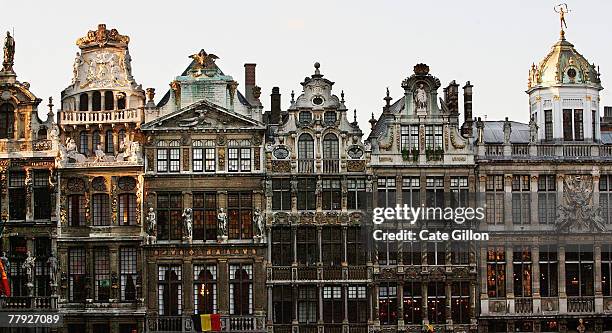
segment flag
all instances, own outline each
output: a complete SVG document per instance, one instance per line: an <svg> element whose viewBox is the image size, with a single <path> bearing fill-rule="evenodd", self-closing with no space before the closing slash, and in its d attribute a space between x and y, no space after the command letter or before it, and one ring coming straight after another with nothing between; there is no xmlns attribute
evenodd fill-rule
<svg viewBox="0 0 612 333"><path fill-rule="evenodd" d="M11 293L10 290L10 286L6 271L4 265L4 264L1 260L0 263L0 275L1 281L0 287L2 294L6 296L6 297L10 297Z"/></svg>
<svg viewBox="0 0 612 333"><path fill-rule="evenodd" d="M195 332L199 332L220 331L221 327L220 314L196 314L192 316L193 323Z"/></svg>
<svg viewBox="0 0 612 333"><path fill-rule="evenodd" d="M425 328L426 332L434 332L434 328L432 324L425 324Z"/></svg>

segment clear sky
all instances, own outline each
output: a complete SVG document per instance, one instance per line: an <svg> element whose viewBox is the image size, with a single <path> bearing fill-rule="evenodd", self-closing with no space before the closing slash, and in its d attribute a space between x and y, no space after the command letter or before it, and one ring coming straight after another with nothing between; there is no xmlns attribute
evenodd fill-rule
<svg viewBox="0 0 612 333"><path fill-rule="evenodd" d="M347 108L358 110L358 120L365 133L369 133L368 120L372 112L380 114L386 86L396 101L402 94L401 81L411 74L415 63L424 62L430 66L430 73L438 77L444 87L453 79L462 85L469 79L474 86L474 114L492 120L507 117L525 123L528 119L528 101L525 92L531 62L539 63L559 37L559 19L552 7L562 0L514 1L338 1L332 0L286 1L43 1L39 2L3 0L0 5L3 14L0 29L15 31L16 47L15 64L18 80L30 82L33 93L44 100L38 112L46 115L47 96L58 102L62 90L71 82L72 65L77 48L75 41L102 22L130 37L133 74L141 86L157 88L157 102L168 88L169 82L189 64L188 55L203 49L220 57L217 64L244 87L244 63L257 62L257 84L262 87L262 101L268 110L271 87L280 86L284 108L288 107L291 89L300 94L303 77L313 74L313 62L320 61L322 74L334 82L336 95L344 89ZM612 105L612 46L610 42L612 1L566 1L571 11L566 17L568 26L566 36L589 61L600 65L603 90L601 105Z"/></svg>

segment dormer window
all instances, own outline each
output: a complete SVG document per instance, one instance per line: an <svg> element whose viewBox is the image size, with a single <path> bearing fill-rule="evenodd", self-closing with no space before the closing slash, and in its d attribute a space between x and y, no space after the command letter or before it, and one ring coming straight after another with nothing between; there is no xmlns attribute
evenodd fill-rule
<svg viewBox="0 0 612 333"><path fill-rule="evenodd" d="M337 115L335 111L326 111L324 114L324 123L328 124L332 124L336 122L337 120Z"/></svg>
<svg viewBox="0 0 612 333"><path fill-rule="evenodd" d="M312 113L309 111L303 111L299 112L299 122L302 123L308 123L312 121Z"/></svg>
<svg viewBox="0 0 612 333"><path fill-rule="evenodd" d="M14 115L14 106L8 103L5 103L0 106L0 139L5 139L13 137Z"/></svg>

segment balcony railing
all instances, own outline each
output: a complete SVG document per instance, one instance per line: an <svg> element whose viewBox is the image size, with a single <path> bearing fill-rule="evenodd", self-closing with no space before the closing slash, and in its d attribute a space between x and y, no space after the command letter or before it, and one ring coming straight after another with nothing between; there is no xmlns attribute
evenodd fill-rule
<svg viewBox="0 0 612 333"><path fill-rule="evenodd" d="M271 276L270 281L303 281L326 280L347 280L351 281L362 280L367 280L369 269L365 266L332 267L300 266L296 267L286 266L277 266L268 268L268 276Z"/></svg>
<svg viewBox="0 0 612 333"><path fill-rule="evenodd" d="M485 156L502 156L503 154L503 145L497 144L488 144L486 145L485 146Z"/></svg>
<svg viewBox="0 0 612 333"><path fill-rule="evenodd" d="M6 298L3 302L0 302L0 304L3 309L34 309L38 310L43 309L57 309L57 297L49 296L15 296Z"/></svg>
<svg viewBox="0 0 612 333"><path fill-rule="evenodd" d="M532 313L533 311L533 302L532 298L528 297L530 298L516 298L515 301L515 312L518 313Z"/></svg>
<svg viewBox="0 0 612 333"><path fill-rule="evenodd" d="M298 159L298 172L307 173L313 173L314 171L314 159Z"/></svg>
<svg viewBox="0 0 612 333"><path fill-rule="evenodd" d="M122 123L135 122L142 122L144 109L142 108L133 108L131 109L95 111L60 111L59 114L60 119L59 123L63 125L94 124Z"/></svg>
<svg viewBox="0 0 612 333"><path fill-rule="evenodd" d="M568 312L579 312L577 313L594 312L594 297L567 297L567 306Z"/></svg>
<svg viewBox="0 0 612 333"><path fill-rule="evenodd" d="M323 159L323 173L335 173L339 172L339 160L337 159Z"/></svg>
<svg viewBox="0 0 612 333"><path fill-rule="evenodd" d="M221 315L220 318L222 332L242 332L246 333L255 332L263 332L266 330L265 325L265 316L245 316ZM183 316L152 316L147 318L148 328L148 332L193 332L193 324L191 316Z"/></svg>
<svg viewBox="0 0 612 333"><path fill-rule="evenodd" d="M503 145L505 144L485 144L483 149L479 149L478 156L490 159L509 159L517 157L548 158L563 159L590 158L599 158L601 157L609 159L612 155L612 146L608 146L595 143L586 143L565 142L561 143L515 144Z"/></svg>

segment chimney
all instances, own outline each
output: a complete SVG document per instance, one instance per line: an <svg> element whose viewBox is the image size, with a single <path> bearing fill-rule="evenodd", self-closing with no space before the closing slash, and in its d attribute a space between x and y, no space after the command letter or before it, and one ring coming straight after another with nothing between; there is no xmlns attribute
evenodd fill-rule
<svg viewBox="0 0 612 333"><path fill-rule="evenodd" d="M469 80L463 88L464 92L464 123L462 127L462 135L471 137L473 133L473 126L472 103L472 90L473 86L470 84Z"/></svg>
<svg viewBox="0 0 612 333"><path fill-rule="evenodd" d="M271 109L269 123L272 124L278 124L280 123L281 101L281 95L279 91L279 87L274 87L272 88L271 99Z"/></svg>
<svg viewBox="0 0 612 333"><path fill-rule="evenodd" d="M457 125L459 124L459 116L458 93L458 89L459 85L453 80L444 90L445 99L444 101L449 111L450 120L452 124Z"/></svg>
<svg viewBox="0 0 612 333"><path fill-rule="evenodd" d="M244 65L245 69L245 92L247 101L252 105L258 105L261 103L259 102L260 90L256 85L256 72L255 70L256 64L252 63L248 63Z"/></svg>

